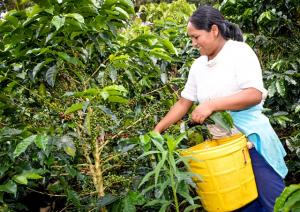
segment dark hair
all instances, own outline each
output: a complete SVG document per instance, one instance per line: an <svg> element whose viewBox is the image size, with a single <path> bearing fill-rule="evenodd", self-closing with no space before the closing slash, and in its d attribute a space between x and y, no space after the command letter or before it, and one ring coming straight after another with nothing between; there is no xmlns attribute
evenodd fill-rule
<svg viewBox="0 0 300 212"><path fill-rule="evenodd" d="M201 6L194 12L190 18L191 23L196 29L210 31L213 24L217 25L222 36L225 40L231 39L239 41L243 41L243 39L242 32L238 26L224 19L224 18L220 12L220 11L210 6L205 5L207 6Z"/></svg>

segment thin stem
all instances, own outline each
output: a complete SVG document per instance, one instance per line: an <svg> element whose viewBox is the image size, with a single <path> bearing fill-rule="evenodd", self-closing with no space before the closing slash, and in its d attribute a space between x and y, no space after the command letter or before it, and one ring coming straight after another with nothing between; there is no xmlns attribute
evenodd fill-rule
<svg viewBox="0 0 300 212"><path fill-rule="evenodd" d="M174 178L174 173L173 175L171 168L172 170L171 166L169 169L169 173L171 180L171 184L173 193L174 199L175 204L176 212L179 212L179 207L178 200L177 196L175 183Z"/></svg>
<svg viewBox="0 0 300 212"><path fill-rule="evenodd" d="M27 189L32 191L36 193L38 193L44 195L50 196L53 197L65 197L68 195L61 195L51 194L39 191L35 190L31 188L27 187Z"/></svg>

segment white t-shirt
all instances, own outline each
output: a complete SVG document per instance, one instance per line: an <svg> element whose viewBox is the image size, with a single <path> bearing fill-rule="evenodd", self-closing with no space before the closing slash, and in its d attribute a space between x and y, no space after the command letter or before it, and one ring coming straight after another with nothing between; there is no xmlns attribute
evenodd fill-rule
<svg viewBox="0 0 300 212"><path fill-rule="evenodd" d="M267 97L267 92L263 85L261 67L255 52L246 43L230 40L228 40L215 58L209 61L207 56L201 56L194 61L190 70L187 82L181 94L182 97L192 101L204 102L216 98L232 95L244 89L252 87L257 89L263 93L263 99Z"/></svg>

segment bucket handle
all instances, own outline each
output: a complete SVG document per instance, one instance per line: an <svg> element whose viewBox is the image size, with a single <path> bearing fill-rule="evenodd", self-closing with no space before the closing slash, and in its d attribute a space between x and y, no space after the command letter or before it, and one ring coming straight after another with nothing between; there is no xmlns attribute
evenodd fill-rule
<svg viewBox="0 0 300 212"><path fill-rule="evenodd" d="M245 153L245 149L242 149L242 151L244 159L244 164L247 164L246 154Z"/></svg>

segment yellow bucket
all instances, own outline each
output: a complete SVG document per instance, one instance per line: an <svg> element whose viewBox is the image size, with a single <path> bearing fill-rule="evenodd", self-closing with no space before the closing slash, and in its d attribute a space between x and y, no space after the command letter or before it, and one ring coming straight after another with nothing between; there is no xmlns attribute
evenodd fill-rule
<svg viewBox="0 0 300 212"><path fill-rule="evenodd" d="M207 141L182 151L181 155L191 157L189 164L192 172L201 175L202 180L194 178L194 180L197 185L197 192L204 208L208 211L232 211L238 209L257 198L258 195L250 158L246 143L247 141L245 136L241 134L238 134L222 139Z"/></svg>

